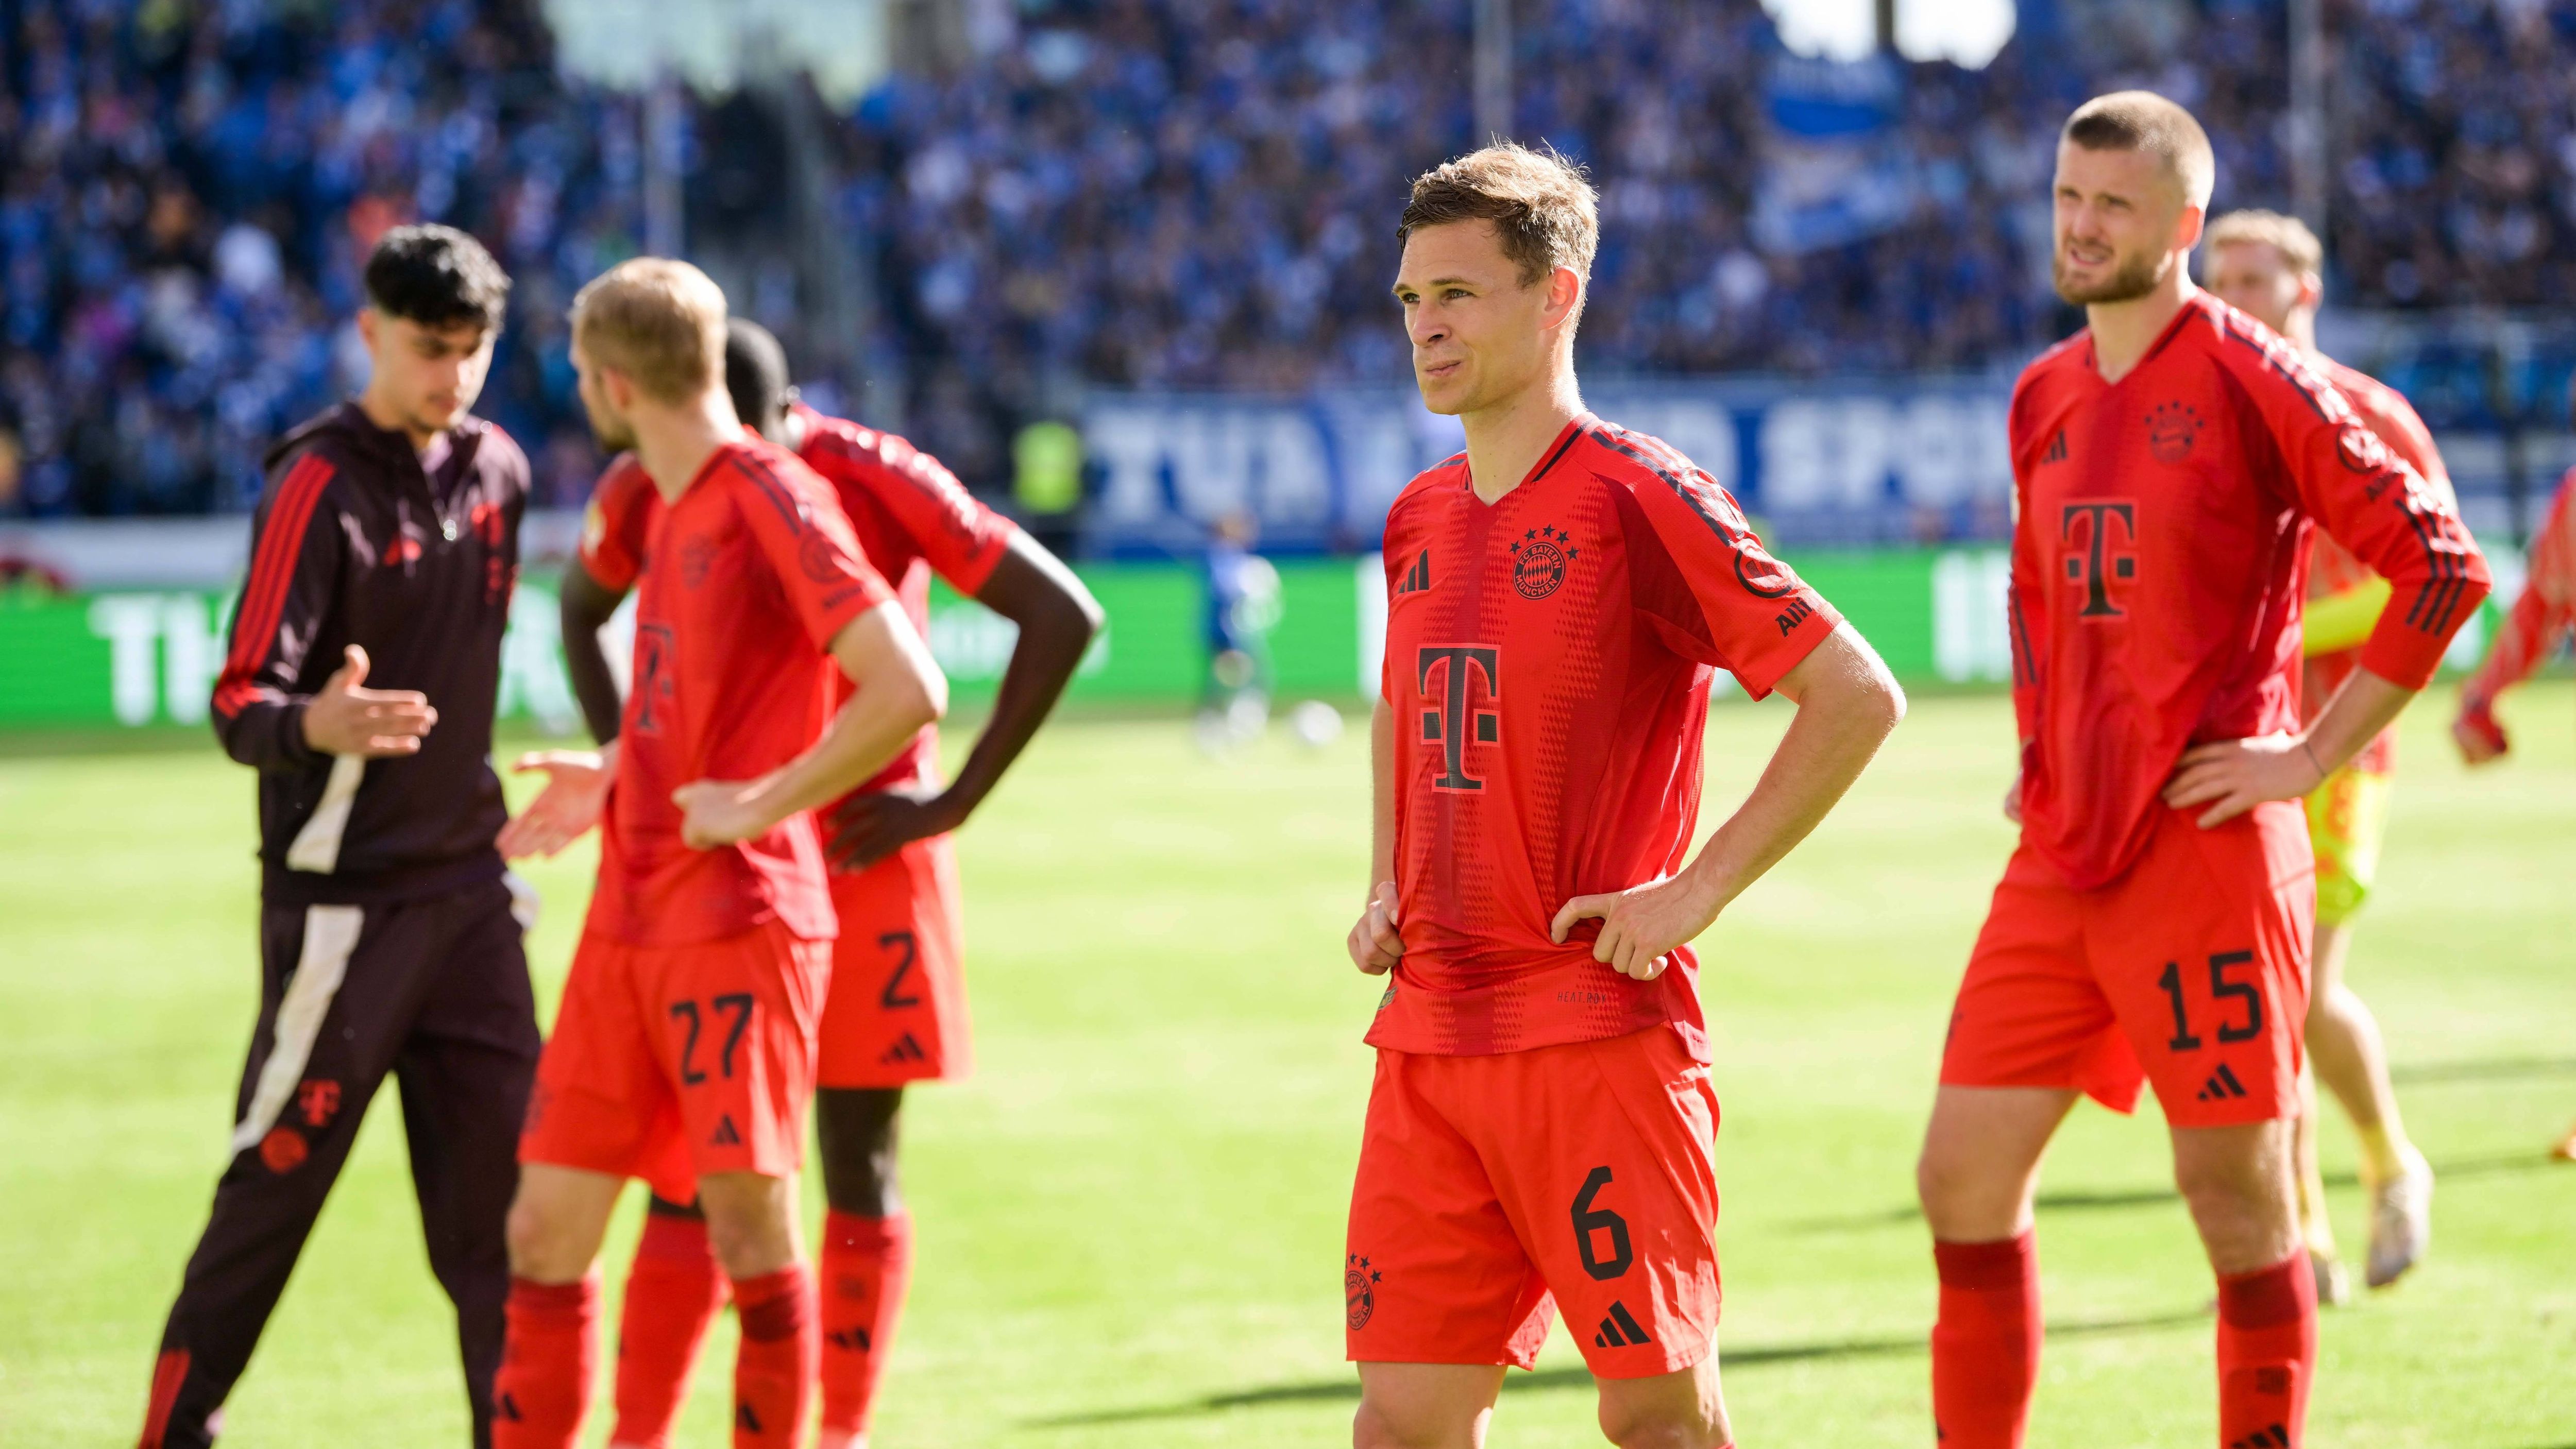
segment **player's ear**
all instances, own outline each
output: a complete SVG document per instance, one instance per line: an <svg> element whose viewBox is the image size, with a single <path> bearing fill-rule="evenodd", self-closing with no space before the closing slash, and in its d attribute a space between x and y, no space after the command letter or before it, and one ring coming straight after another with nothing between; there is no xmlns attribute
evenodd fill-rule
<svg viewBox="0 0 2576 1449"><path fill-rule="evenodd" d="M1551 328L1561 325L1572 316L1582 297L1583 283L1579 274L1569 266L1557 266L1549 275L1544 325Z"/></svg>
<svg viewBox="0 0 2576 1449"><path fill-rule="evenodd" d="M379 344L380 313L371 304L360 308L357 313L356 322L362 342L371 353L375 351Z"/></svg>
<svg viewBox="0 0 2576 1449"><path fill-rule="evenodd" d="M2186 203L2178 220L2175 241L2175 249L2187 252L2196 249L2201 241L2207 217L2206 206Z"/></svg>
<svg viewBox="0 0 2576 1449"><path fill-rule="evenodd" d="M2314 309L2320 306L2322 301L2322 277L2314 271L2300 274L2298 296L2296 305L2301 308Z"/></svg>

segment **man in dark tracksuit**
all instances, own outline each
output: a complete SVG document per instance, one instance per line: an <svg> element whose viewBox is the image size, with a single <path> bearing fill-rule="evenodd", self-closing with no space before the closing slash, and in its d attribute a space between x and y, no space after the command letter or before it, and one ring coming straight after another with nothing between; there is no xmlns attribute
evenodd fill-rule
<svg viewBox="0 0 2576 1449"><path fill-rule="evenodd" d="M488 755L529 465L505 433L470 415L502 317L509 281L473 238L440 226L390 231L366 267L369 306L359 320L375 366L364 393L296 429L274 450L212 717L228 754L257 770L263 876L261 1009L241 1083L229 1161L163 1336L141 1440L146 1449L207 1445L385 1073L397 1077L431 1268L454 1303L477 1444L489 1444L491 1386L502 1348L508 1275L502 1223L516 1184L515 1146L540 1046L519 913L495 840L507 812Z"/></svg>

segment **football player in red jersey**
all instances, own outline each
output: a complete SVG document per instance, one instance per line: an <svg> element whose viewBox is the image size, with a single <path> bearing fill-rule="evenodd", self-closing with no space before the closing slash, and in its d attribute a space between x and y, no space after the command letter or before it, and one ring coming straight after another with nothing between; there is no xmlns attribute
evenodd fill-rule
<svg viewBox="0 0 2576 1449"><path fill-rule="evenodd" d="M2541 527L2530 537L2524 588L2505 617L2483 663L2462 686L2452 733L2465 761L2484 766L2509 752L2510 739L2493 712L2502 692L2524 681L2576 624L2576 467L2563 476ZM2576 1134L2571 1134L2565 1155L2576 1156Z"/></svg>
<svg viewBox="0 0 2576 1449"><path fill-rule="evenodd" d="M844 794L898 756L945 707L945 684L890 588L861 553L833 489L787 451L742 430L723 384L724 296L688 264L650 257L621 264L583 289L572 309L572 355L595 430L609 446L631 447L663 502L637 610L634 682L607 770L559 773L548 789L594 802L605 776L607 821L598 885L521 1137L522 1177L508 1227L513 1283L495 1449L566 1449L578 1434L595 1353L597 1250L624 1179L640 1175L667 1201L700 1200L741 1320L733 1436L737 1447L798 1444L817 1371L819 1321L797 1231L795 1178L837 923L811 809ZM828 656L860 688L829 721L820 675Z"/></svg>
<svg viewBox="0 0 2576 1449"><path fill-rule="evenodd" d="M2018 509L2010 607L2021 768L2009 800L2023 828L1958 993L1919 1176L1941 1287L1932 1347L1936 1429L1947 1449L2020 1445L2041 1342L2031 1203L2044 1147L2081 1093L2124 1112L2152 1080L2170 1127L2176 1175L2218 1278L2219 1442L2279 1449L2299 1443L2315 1353L2315 1284L2299 1238L2292 1164L2314 888L2309 836L2298 802L2384 730L2432 674L2450 637L2487 592L2486 565L2455 513L2292 343L2194 287L2188 272L2216 170L2206 135L2182 107L2139 91L2090 100L2067 121L2056 154L2054 271L2059 295L2087 309L2089 326L2024 371L2009 413ZM2394 593L2341 687L2302 725L2298 670L2305 542L2320 525Z"/></svg>
<svg viewBox="0 0 2576 1449"><path fill-rule="evenodd" d="M1362 1381L1353 1439L1360 1447L1480 1445L1507 1365L1529 1367L1561 1303L1598 1383L1600 1426L1613 1443L1711 1449L1731 1442L1714 1349L1719 1300L1710 1054L1690 941L1823 818L1903 715L1903 696L1868 644L1756 540L1725 490L1662 442L1595 418L1580 401L1571 356L1597 235L1593 189L1562 157L1501 144L1440 166L1413 183L1397 283L1425 405L1463 420L1468 450L1414 479L1389 510L1385 547L1390 623L1373 747L1375 809L1369 899L1346 944L1361 971L1391 976L1367 1040L1379 1049L1346 1239L1347 1347ZM1722 668L1758 697L1777 689L1800 706L1758 786L1692 859L1708 688Z"/></svg>
<svg viewBox="0 0 2576 1449"><path fill-rule="evenodd" d="M2464 759L2473 767L2492 763L2509 753L2510 740L2493 709L2503 691L2524 681L2576 624L2576 469L2570 469L2562 478L2543 523L2529 543L2524 588L2508 612L2483 663L2462 686L2451 733ZM2552 1157L2576 1163L2576 1126L2552 1146Z"/></svg>
<svg viewBox="0 0 2576 1449"><path fill-rule="evenodd" d="M2303 1032L2314 1070L2346 1108L2361 1146L2362 1177L2372 1199L2372 1228L2364 1280L2373 1288L2388 1286L2410 1269L2429 1245L2433 1171L2403 1129L2377 1018L2343 979L2352 922L2371 890L2387 822L2397 745L2393 725L2332 774L2305 802L2316 867L2316 902L2309 1009ZM2366 426L2447 501L2452 497L2448 476L2425 424L2397 391L2318 352L2315 319L2322 296L2322 247L2299 220L2266 211L2238 211L2219 217L2208 227L2205 270L2209 292L2292 340L2347 399ZM2305 663L2301 702L2310 718L2352 670L2391 593L2390 586L2322 531L2311 534L2302 640ZM2302 1110L2298 1130L2299 1201L2303 1231L2323 1302L2342 1302L2349 1292L2325 1209L2313 1110ZM2303 1102L2314 1104L2313 1083L2302 1080Z"/></svg>
<svg viewBox="0 0 2576 1449"><path fill-rule="evenodd" d="M889 578L915 630L927 634L930 576L935 573L1018 627L991 718L953 783L938 779L936 730L927 729L858 792L820 816L840 821L831 886L840 929L820 1033L815 1112L828 1211L819 1261L824 1335L820 1449L861 1446L909 1276L911 1226L896 1184L898 1115L906 1082L962 1079L970 1068L960 892L951 838L1033 736L1074 674L1103 617L1087 590L1056 557L974 498L944 467L900 438L825 415L796 400L780 343L756 322L729 322L724 375L738 416L770 440L793 450L835 488L867 558ZM724 1294L702 1215L692 1204L654 1199L625 1295L618 1356L616 1449L665 1449L700 1345ZM567 568L562 599L566 664L596 739L615 740L622 706L598 634L642 573L661 498L631 453L612 462L589 503L579 557ZM589 821L570 818L530 846L557 849ZM520 768L562 768L560 753L527 758ZM836 691L848 692L837 670L824 671Z"/></svg>

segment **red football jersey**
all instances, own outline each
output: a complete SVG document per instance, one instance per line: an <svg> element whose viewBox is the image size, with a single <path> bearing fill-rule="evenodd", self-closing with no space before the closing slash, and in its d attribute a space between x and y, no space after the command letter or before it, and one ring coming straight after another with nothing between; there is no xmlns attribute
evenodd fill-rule
<svg viewBox="0 0 2576 1449"><path fill-rule="evenodd" d="M618 773L608 804L601 864L587 929L635 946L672 946L731 937L776 916L797 937L828 940L837 933L823 859L811 813L801 813L756 840L700 852L684 846L674 789L700 779L748 781L780 768L820 738L828 706L819 671L831 666L826 650L843 627L893 594L860 552L832 488L785 450L753 438L720 447L673 506L657 511L637 605L632 684L623 715Z"/></svg>
<svg viewBox="0 0 2576 1449"><path fill-rule="evenodd" d="M1695 832L1707 698L1715 671L1727 668L1758 698L1830 633L1839 615L1757 542L1733 498L1666 444L1584 415L1568 426L1521 485L1490 506L1473 493L1463 453L1414 478L1390 508L1383 551L1390 599L1381 690L1396 720L1396 857L1405 949L1367 1041L1406 1052L1481 1055L1615 1036L1670 1022L1702 1061L1709 1055L1692 948L1678 948L1656 980L1641 983L1591 959L1599 921L1582 921L1562 946L1549 940L1551 920L1570 897L1642 885L1681 868Z"/></svg>
<svg viewBox="0 0 2576 1449"><path fill-rule="evenodd" d="M2426 426L2405 398L2390 387L2342 363L2323 359L2326 378L2351 402L2358 417L2443 498L2457 507L2448 475ZM2306 600L2312 604L2369 582L2377 576L2323 530L2311 531ZM2307 656L2303 690L2303 718L2313 720L2336 688L2359 666L2359 648ZM2393 723L2362 750L2356 761L2365 770L2383 773L2394 768L2397 728Z"/></svg>
<svg viewBox="0 0 2576 1449"><path fill-rule="evenodd" d="M2188 302L2136 367L2114 386L2099 375L2088 331L2055 346L2022 373L2011 404L2010 437L2019 509L2012 567L2014 694L2022 742L2024 840L2075 889L2093 889L2122 875L2152 834L2161 789L2190 745L2299 728L2303 564L2312 519L2395 589L2358 662L2392 682L2421 688L2488 588L2486 564L2452 506L2376 435L2348 399L2270 329L2203 293Z"/></svg>
<svg viewBox="0 0 2576 1449"><path fill-rule="evenodd" d="M805 425L797 456L833 486L865 557L893 587L916 631L928 637L930 575L935 572L963 595L981 590L1018 527L975 499L944 466L900 437L834 418L800 404L794 409ZM645 541L659 507L658 493L630 456L620 456L597 483L585 522L582 557L591 576L613 591L628 588L644 568ZM936 777L938 729L930 725L856 794L930 780ZM835 709L850 696L854 686L827 662L830 704Z"/></svg>

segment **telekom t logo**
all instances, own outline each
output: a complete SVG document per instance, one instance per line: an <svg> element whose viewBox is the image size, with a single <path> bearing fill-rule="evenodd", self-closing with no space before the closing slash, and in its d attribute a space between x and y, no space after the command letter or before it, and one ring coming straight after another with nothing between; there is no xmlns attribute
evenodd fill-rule
<svg viewBox="0 0 2576 1449"><path fill-rule="evenodd" d="M1424 646L1417 653L1417 690L1434 704L1421 715L1422 739L1441 744L1444 770L1432 783L1441 790L1482 791L1483 781L1466 773L1464 765L1469 730L1478 742L1493 743L1499 738L1499 710L1482 706L1499 705L1498 649L1487 646ZM1432 678L1446 666L1440 693L1433 694ZM1481 692L1474 682L1481 675Z"/></svg>
<svg viewBox="0 0 2576 1449"><path fill-rule="evenodd" d="M2137 563L2136 554L2121 549L2135 540L2134 505L2128 502L2099 501L2067 504L2062 513L2062 541L2074 549L2063 557L2067 581L2084 585L2087 599L2078 617L2122 617L2124 611L2111 604L2108 582L2114 578L2124 582L2135 578ZM2113 520L2118 522L2120 539L2111 538Z"/></svg>

